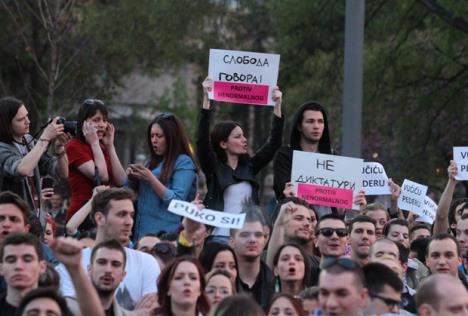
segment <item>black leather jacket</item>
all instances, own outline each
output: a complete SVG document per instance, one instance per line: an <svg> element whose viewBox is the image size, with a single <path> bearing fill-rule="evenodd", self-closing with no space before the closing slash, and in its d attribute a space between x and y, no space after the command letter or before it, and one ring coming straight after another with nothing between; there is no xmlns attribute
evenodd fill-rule
<svg viewBox="0 0 468 316"><path fill-rule="evenodd" d="M220 161L210 145L209 130L210 119L212 111L202 108L198 128L197 151L197 156L202 170L205 175L208 191L204 201L205 207L215 210L224 211L224 201L223 194L225 189L230 185L243 181L248 181L252 186L252 199L255 204L259 204L259 185L254 176L272 160L276 151L282 145L283 118L274 117L269 137L266 143L252 156L246 154L240 157L237 168L233 169L226 164Z"/></svg>

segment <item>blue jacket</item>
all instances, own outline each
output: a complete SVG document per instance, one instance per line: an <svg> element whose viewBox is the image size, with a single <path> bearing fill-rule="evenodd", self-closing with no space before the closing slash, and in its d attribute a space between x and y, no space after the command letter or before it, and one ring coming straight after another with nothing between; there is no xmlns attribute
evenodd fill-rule
<svg viewBox="0 0 468 316"><path fill-rule="evenodd" d="M191 201L195 198L197 181L196 172L196 166L189 156L182 154L176 159L172 173L168 183L165 184L166 188L163 199L159 198L149 183L145 181L138 181L138 191L137 212L134 225L134 240L137 240L148 233L157 233L162 230L169 232L175 230L181 221L181 217L168 211L167 208L172 199L187 201ZM162 168L164 161L151 171L155 176L159 178ZM134 187L130 181L126 186Z"/></svg>

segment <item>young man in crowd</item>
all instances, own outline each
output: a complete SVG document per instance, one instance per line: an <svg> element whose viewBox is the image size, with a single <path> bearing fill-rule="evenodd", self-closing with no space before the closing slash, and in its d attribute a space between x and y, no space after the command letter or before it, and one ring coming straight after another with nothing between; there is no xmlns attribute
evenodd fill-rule
<svg viewBox="0 0 468 316"><path fill-rule="evenodd" d="M95 244L114 239L118 240L122 246L127 245L132 231L133 223L134 209L133 205L134 197L133 193L127 189L121 188L111 188L98 193L94 197L92 203L92 217L96 224L97 228ZM156 281L160 273L160 269L156 261L151 255L125 247L126 257L126 275L121 285L117 291L116 298L119 305L129 310L152 306L156 299ZM75 297L75 291L71 279L64 266L60 265L56 268L61 277L60 288L63 295L69 297ZM90 261L92 249L84 248L81 262L84 269L86 269Z"/></svg>
<svg viewBox="0 0 468 316"><path fill-rule="evenodd" d="M362 215L356 217L352 219L349 225L349 243L351 247L351 258L355 261L361 264L361 266L365 265L369 259L369 250L376 240L375 229L375 221L369 216Z"/></svg>
<svg viewBox="0 0 468 316"><path fill-rule="evenodd" d="M459 244L453 235L446 233L441 233L432 237L428 245L428 249L426 263L432 275L433 274L442 273L451 275L454 277L459 278L459 272L458 268L462 261ZM465 286L468 286L465 276L461 274L460 279Z"/></svg>
<svg viewBox="0 0 468 316"><path fill-rule="evenodd" d="M344 255L346 245L347 241L347 231L345 223L342 218L338 215L332 214L327 214L322 217L317 225L316 234L316 245L320 252L321 256L321 262L328 257L338 257Z"/></svg>
<svg viewBox="0 0 468 316"><path fill-rule="evenodd" d="M369 292L369 300L365 310L365 315L381 315L387 313L393 313L397 314L400 312L401 298L401 293L403 289L403 283L397 274L390 268L380 263L369 263L363 267L367 288Z"/></svg>
<svg viewBox="0 0 468 316"><path fill-rule="evenodd" d="M238 267L238 276L236 282L236 287L238 292L245 292L251 294L254 299L265 309L274 293L274 288L275 278L273 273L261 259L261 254L266 244L266 238L264 232L264 225L265 221L262 213L257 206L248 204L242 207L246 214L243 228L239 229L231 229L230 234L230 245L233 249L237 259Z"/></svg>
<svg viewBox="0 0 468 316"><path fill-rule="evenodd" d="M457 277L446 274L436 274L430 276L424 280L418 290L416 296L417 314L421 316L439 316L462 315L468 315L468 294L466 289Z"/></svg>
<svg viewBox="0 0 468 316"><path fill-rule="evenodd" d="M6 292L0 297L0 315L14 315L19 305L21 300L29 291L38 287L40 275L45 272L47 264L44 259L42 249L36 237L28 233L12 233L2 240L0 251L0 273L4 278L7 288Z"/></svg>
<svg viewBox="0 0 468 316"><path fill-rule="evenodd" d="M296 197L288 197L280 202L281 205L276 219L268 246L267 257L268 266L273 270L273 263L277 250L285 243L293 242L302 246L302 247L317 266L318 258L313 255L313 245L310 245L317 223L317 217L312 206L306 202Z"/></svg>
<svg viewBox="0 0 468 316"><path fill-rule="evenodd" d="M120 283L124 278L126 274L125 270L126 260L126 254L124 249L120 243L114 239L112 240L104 241L94 246L91 254L91 258L88 269L91 281L99 296L101 304L106 312L112 310L116 316L118 310L122 310L114 299L114 294Z"/></svg>
<svg viewBox="0 0 468 316"><path fill-rule="evenodd" d="M365 285L365 279L362 269L359 264L347 258L328 258L323 262L323 266L319 278L319 304L323 315L327 316L331 315L336 316L356 316L361 315L367 303L368 295L368 291Z"/></svg>
<svg viewBox="0 0 468 316"><path fill-rule="evenodd" d="M0 243L11 233L26 233L30 231L29 216L30 214L27 203L18 195L9 191L0 192ZM58 264L49 247L42 242L39 241L45 260L54 265ZM3 277L0 277L0 293L6 290L6 284Z"/></svg>
<svg viewBox="0 0 468 316"><path fill-rule="evenodd" d="M430 238L431 236L431 230L429 226L423 223L417 223L410 227L409 233L410 245L415 239L420 238Z"/></svg>

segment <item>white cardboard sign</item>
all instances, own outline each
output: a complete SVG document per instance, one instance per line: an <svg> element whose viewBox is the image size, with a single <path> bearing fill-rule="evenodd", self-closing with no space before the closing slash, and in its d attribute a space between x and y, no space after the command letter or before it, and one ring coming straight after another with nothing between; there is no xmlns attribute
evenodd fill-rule
<svg viewBox="0 0 468 316"><path fill-rule="evenodd" d="M239 229L243 227L245 219L245 213L237 214L222 212L206 209L201 210L193 204L188 202L177 200L172 200L169 205L168 210L173 213L185 217L187 217L195 221L205 224L217 227L226 228L230 228Z"/></svg>
<svg viewBox="0 0 468 316"><path fill-rule="evenodd" d="M213 80L213 89L209 94L209 98L214 100L227 102L248 104L267 105L274 105L272 98L272 90L277 83L280 59L280 55L276 54L270 54L242 51L237 51L214 49L210 49L208 76Z"/></svg>
<svg viewBox="0 0 468 316"><path fill-rule="evenodd" d="M453 158L457 165L458 170L457 175L454 179L461 180L468 180L468 147L453 147Z"/></svg>
<svg viewBox="0 0 468 316"><path fill-rule="evenodd" d="M389 180L384 169L383 165L377 162L365 162L362 171L362 187L366 195L391 195L389 184L388 185Z"/></svg>
<svg viewBox="0 0 468 316"><path fill-rule="evenodd" d="M291 180L294 184L297 196L314 205L322 205L347 209L353 209L358 210L360 206L353 203L354 197L360 192L362 185L362 175L363 161L362 159L331 155L322 154L300 151L294 151L293 156Z"/></svg>
<svg viewBox="0 0 468 316"><path fill-rule="evenodd" d="M424 199L425 199L428 187L412 181L407 179L405 179L401 187L401 193L398 200L398 208L409 211L419 215L423 212L424 204Z"/></svg>
<svg viewBox="0 0 468 316"><path fill-rule="evenodd" d="M419 215L418 213L419 217L415 220L418 221L425 222L430 224L432 225L435 220L438 205L431 199L427 196L426 196L424 200L424 204L422 212Z"/></svg>

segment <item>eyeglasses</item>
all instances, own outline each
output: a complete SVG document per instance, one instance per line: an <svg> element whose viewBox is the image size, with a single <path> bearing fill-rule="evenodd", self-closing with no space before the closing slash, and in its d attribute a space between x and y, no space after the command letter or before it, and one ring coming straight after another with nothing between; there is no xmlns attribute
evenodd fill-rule
<svg viewBox="0 0 468 316"><path fill-rule="evenodd" d="M345 269L346 270L356 270L361 269L359 265L354 261L348 258L340 257L326 257L322 262L320 266L321 266L322 269L326 269L331 267L337 265Z"/></svg>
<svg viewBox="0 0 468 316"><path fill-rule="evenodd" d="M104 102L98 99L85 99L83 103L87 105L91 105L98 104L103 106L104 104Z"/></svg>
<svg viewBox="0 0 468 316"><path fill-rule="evenodd" d="M377 294L371 293L370 292L369 296L374 299L376 298L381 300L386 304L390 311L394 310L400 307L401 303L401 301L400 300L396 300L389 298L384 297Z"/></svg>
<svg viewBox="0 0 468 316"><path fill-rule="evenodd" d="M347 229L345 228L321 228L318 230L318 234L321 234L326 237L331 237L335 231L338 237L343 237L347 236Z"/></svg>

